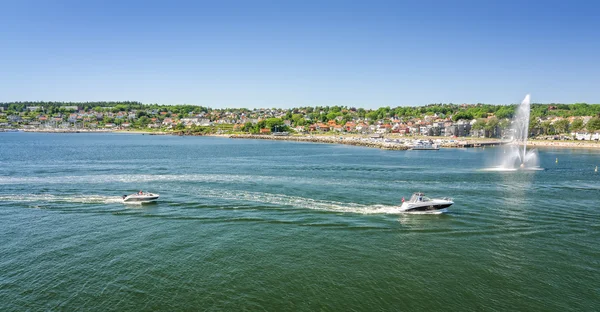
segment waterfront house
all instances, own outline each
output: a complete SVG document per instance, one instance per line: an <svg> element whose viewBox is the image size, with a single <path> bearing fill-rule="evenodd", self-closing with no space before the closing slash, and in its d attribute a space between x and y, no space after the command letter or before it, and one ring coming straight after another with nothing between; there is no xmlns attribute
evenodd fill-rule
<svg viewBox="0 0 600 312"><path fill-rule="evenodd" d="M330 129L331 128L327 125L323 123L317 123L316 126L316 130L321 131L329 131Z"/></svg>
<svg viewBox="0 0 600 312"><path fill-rule="evenodd" d="M393 127L389 124L380 124L378 125L377 126L376 133L382 134L386 133L391 132L392 128Z"/></svg>
<svg viewBox="0 0 600 312"><path fill-rule="evenodd" d="M367 129L367 125L365 123L361 122L357 124L355 128L357 132L365 132L369 129Z"/></svg>
<svg viewBox="0 0 600 312"><path fill-rule="evenodd" d="M199 125L199 118L195 117L190 117L192 118L182 118L181 121L185 126Z"/></svg>
<svg viewBox="0 0 600 312"><path fill-rule="evenodd" d="M356 125L357 124L351 121L347 121L345 125L346 131L351 132L351 131L355 131Z"/></svg>

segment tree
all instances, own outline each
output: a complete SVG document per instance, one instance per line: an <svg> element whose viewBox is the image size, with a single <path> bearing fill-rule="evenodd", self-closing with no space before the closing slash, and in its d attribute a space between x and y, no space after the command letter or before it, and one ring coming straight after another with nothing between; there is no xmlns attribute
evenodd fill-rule
<svg viewBox="0 0 600 312"><path fill-rule="evenodd" d="M540 128L541 128L544 134L553 134L554 132L554 130L552 126L551 121L547 120L549 121L545 121L540 124Z"/></svg>
<svg viewBox="0 0 600 312"><path fill-rule="evenodd" d="M510 120L506 119L502 119L499 123L499 127L504 130L509 128L511 125L511 124Z"/></svg>
<svg viewBox="0 0 600 312"><path fill-rule="evenodd" d="M474 130L481 130L485 128L487 123L485 119L478 119L473 125L471 129Z"/></svg>
<svg viewBox="0 0 600 312"><path fill-rule="evenodd" d="M366 114L366 112L363 108L359 108L357 112L359 117L361 118L365 118Z"/></svg>
<svg viewBox="0 0 600 312"><path fill-rule="evenodd" d="M180 122L180 123L177 124L174 129L177 130L183 130L185 129L185 125L184 124Z"/></svg>
<svg viewBox="0 0 600 312"><path fill-rule="evenodd" d="M328 113L326 116L328 121L329 120L335 120L335 118L340 114L333 112Z"/></svg>
<svg viewBox="0 0 600 312"><path fill-rule="evenodd" d="M303 115L301 114L293 114L291 117L292 122L295 124L297 124L300 119L303 119Z"/></svg>
<svg viewBox="0 0 600 312"><path fill-rule="evenodd" d="M267 119L265 124L266 128L269 128L273 133L274 131L276 126L279 130L283 130L284 124L282 119L278 118L270 118L268 119Z"/></svg>
<svg viewBox="0 0 600 312"><path fill-rule="evenodd" d="M143 116L139 118L136 123L141 128L146 128L148 124L149 124L151 120L146 116Z"/></svg>
<svg viewBox="0 0 600 312"><path fill-rule="evenodd" d="M574 131L578 131L582 129L583 129L583 120L578 118L571 123L571 124L570 128Z"/></svg>
<svg viewBox="0 0 600 312"><path fill-rule="evenodd" d="M511 105L512 106L501 106L495 113L497 118L501 119L508 118L512 118L514 114L515 107Z"/></svg>
<svg viewBox="0 0 600 312"><path fill-rule="evenodd" d="M499 122L497 118L493 117L489 119L484 129L486 130L489 135L489 137L497 137L498 128Z"/></svg>
<svg viewBox="0 0 600 312"><path fill-rule="evenodd" d="M367 118L368 118L368 119L373 121L378 119L378 115L379 115L377 111L372 111L368 113L364 116Z"/></svg>
<svg viewBox="0 0 600 312"><path fill-rule="evenodd" d="M246 122L242 128L242 131L249 132L251 132L254 127L253 123L249 121L250 122Z"/></svg>
<svg viewBox="0 0 600 312"><path fill-rule="evenodd" d="M488 130L492 130L496 128L499 124L499 120L497 118L493 117L489 119L486 126Z"/></svg>
<svg viewBox="0 0 600 312"><path fill-rule="evenodd" d="M463 120L471 120L473 119L473 115L471 113L465 112L459 112L455 114L454 114L452 118L452 120L456 122L457 121L462 119Z"/></svg>
<svg viewBox="0 0 600 312"><path fill-rule="evenodd" d="M587 130L592 132L593 131L600 130L600 119L599 117L595 117L595 118L590 119L586 125L586 128Z"/></svg>
<svg viewBox="0 0 600 312"><path fill-rule="evenodd" d="M568 131L569 125L569 121L566 119L563 119L556 121L553 125L556 132L556 133L561 134L567 133Z"/></svg>
<svg viewBox="0 0 600 312"><path fill-rule="evenodd" d="M537 118L533 116L530 117L529 128L528 126L530 134L533 133L539 134L540 124L538 118Z"/></svg>

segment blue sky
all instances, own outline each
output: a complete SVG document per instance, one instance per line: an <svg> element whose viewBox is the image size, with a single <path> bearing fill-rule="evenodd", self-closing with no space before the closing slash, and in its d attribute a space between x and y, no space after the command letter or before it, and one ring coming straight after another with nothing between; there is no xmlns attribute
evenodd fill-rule
<svg viewBox="0 0 600 312"><path fill-rule="evenodd" d="M519 103L526 93L531 93L533 102L546 103L600 102L600 4L590 1L264 1L49 1L7 0L0 3L0 102L33 100L64 101L134 100L146 103L193 104L214 107L282 107L342 105L370 108L438 103L485 103L498 104Z"/></svg>

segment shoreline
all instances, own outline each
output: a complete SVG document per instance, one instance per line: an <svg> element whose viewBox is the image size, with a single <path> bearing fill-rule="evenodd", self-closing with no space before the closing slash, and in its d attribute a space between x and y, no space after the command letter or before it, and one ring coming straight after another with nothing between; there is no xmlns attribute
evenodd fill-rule
<svg viewBox="0 0 600 312"><path fill-rule="evenodd" d="M280 136L248 134L186 134L183 132L169 132L134 130L119 130L101 129L95 130L83 129L79 130L67 129L16 129L22 132L43 133L117 133L151 135L194 136L203 136L218 137L236 139L252 139L285 141L350 145L384 149L385 150L408 150L410 147L400 143L388 140L408 140L421 139L426 140L433 139L451 140L455 142L445 142L440 144L440 148L457 148L482 147L488 145L499 145L510 144L508 142L490 139L482 139L466 137L455 138L441 137L420 137L386 136L387 142L382 139L375 139L365 135L354 134L332 135L309 135L305 134L299 135ZM576 148L596 149L600 149L600 142L594 141L578 141L538 140L532 139L527 142L528 147Z"/></svg>
<svg viewBox="0 0 600 312"><path fill-rule="evenodd" d="M262 135L243 134L239 135L230 135L229 138L234 139L259 139L266 140L287 141L304 142L315 143L338 144L349 145L383 149L386 150L408 150L410 147L400 143L392 142L386 142L382 140L378 140L369 138L330 136L282 136Z"/></svg>
<svg viewBox="0 0 600 312"><path fill-rule="evenodd" d="M545 147L568 148L579 148L596 149L600 149L600 142L592 141L557 141L535 140L527 140L527 147Z"/></svg>

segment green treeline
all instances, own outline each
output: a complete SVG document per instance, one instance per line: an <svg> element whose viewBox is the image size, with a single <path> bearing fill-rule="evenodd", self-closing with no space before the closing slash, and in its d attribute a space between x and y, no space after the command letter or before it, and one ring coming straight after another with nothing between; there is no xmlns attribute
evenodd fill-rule
<svg viewBox="0 0 600 312"><path fill-rule="evenodd" d="M381 107L377 109L367 109L342 106L327 106L303 107L288 109L270 109L288 112L290 121L294 116L298 121L300 117L292 115L300 113L306 113L310 120L321 121L323 122L334 119L339 116L351 120L356 117L377 120L395 117L418 118L425 115L452 116L454 121L462 119L469 120L488 117L488 114L494 114L498 119L513 118L517 104L505 105L475 104L431 104L426 106L414 107L401 106L393 108L387 107ZM244 108L224 109L212 109L204 106L188 105L170 105L148 104L132 101L117 101L115 102L14 102L0 103L0 107L4 107L4 111L25 112L29 106L36 106L43 107L45 113L65 111L64 107L75 106L85 111L108 112L116 113L137 110L157 110L161 112L169 112L178 114L220 112L247 113L253 111ZM536 117L555 116L560 117L583 116L600 116L600 104L574 103L576 104L531 104L531 116Z"/></svg>

